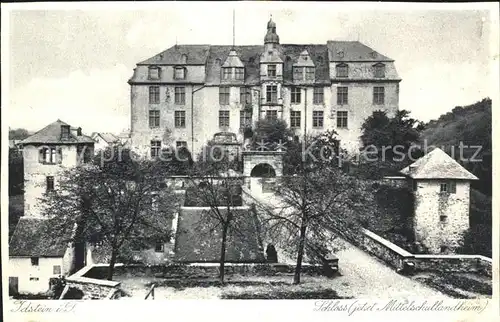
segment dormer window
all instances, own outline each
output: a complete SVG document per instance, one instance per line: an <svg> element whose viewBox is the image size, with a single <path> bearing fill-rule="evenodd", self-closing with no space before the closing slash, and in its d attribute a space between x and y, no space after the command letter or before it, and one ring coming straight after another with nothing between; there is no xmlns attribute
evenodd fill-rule
<svg viewBox="0 0 500 322"><path fill-rule="evenodd" d="M381 63L377 63L379 64L374 65L374 77L377 78L384 78L385 76L385 65Z"/></svg>
<svg viewBox="0 0 500 322"><path fill-rule="evenodd" d="M156 66L154 66L149 68L149 79L153 79L155 80L160 79L160 68Z"/></svg>
<svg viewBox="0 0 500 322"><path fill-rule="evenodd" d="M303 80L303 67L293 67L293 76L294 80Z"/></svg>
<svg viewBox="0 0 500 322"><path fill-rule="evenodd" d="M307 67L305 68L306 74L306 80L314 80L315 78L315 68L313 67Z"/></svg>
<svg viewBox="0 0 500 322"><path fill-rule="evenodd" d="M276 66L275 64L271 64L267 66L267 73L268 77L276 77Z"/></svg>
<svg viewBox="0 0 500 322"><path fill-rule="evenodd" d="M243 80L244 78L244 68L238 67L236 68L235 69L235 79L238 80Z"/></svg>
<svg viewBox="0 0 500 322"><path fill-rule="evenodd" d="M61 125L61 140L68 140L70 137L70 126L68 125Z"/></svg>
<svg viewBox="0 0 500 322"><path fill-rule="evenodd" d="M232 68L223 68L222 79L226 80L231 79L232 72Z"/></svg>
<svg viewBox="0 0 500 322"><path fill-rule="evenodd" d="M336 77L348 77L348 65L346 64L340 64L336 66Z"/></svg>
<svg viewBox="0 0 500 322"><path fill-rule="evenodd" d="M182 64L186 64L187 62L187 55L185 54L184 53L181 57L181 62Z"/></svg>
<svg viewBox="0 0 500 322"><path fill-rule="evenodd" d="M178 66L174 68L174 79L178 80L182 80L186 78L186 68L181 66Z"/></svg>

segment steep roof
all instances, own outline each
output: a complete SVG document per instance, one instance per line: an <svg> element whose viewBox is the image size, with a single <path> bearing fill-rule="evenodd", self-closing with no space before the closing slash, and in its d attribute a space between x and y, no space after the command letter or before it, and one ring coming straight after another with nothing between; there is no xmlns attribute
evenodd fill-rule
<svg viewBox="0 0 500 322"><path fill-rule="evenodd" d="M20 144L24 145L27 144L63 144L86 143L95 143L95 141L91 138L85 135L77 136L70 132L69 139L61 140L61 126L64 125L68 126L70 125L60 120L57 120L38 131L29 137L21 141Z"/></svg>
<svg viewBox="0 0 500 322"><path fill-rule="evenodd" d="M371 48L363 44L358 41L328 41L327 44L329 52L329 60L332 61L385 61L392 62L392 59L381 54L377 52Z"/></svg>
<svg viewBox="0 0 500 322"><path fill-rule="evenodd" d="M100 132L95 134L101 136L101 137L105 142L110 143L114 143L119 141L119 138L113 134L108 132Z"/></svg>
<svg viewBox="0 0 500 322"><path fill-rule="evenodd" d="M9 243L9 256L32 257L63 257L68 245L67 241L62 236L56 237L49 233L50 229L47 224L47 219L25 217L21 217L17 224L14 232Z"/></svg>
<svg viewBox="0 0 500 322"><path fill-rule="evenodd" d="M138 63L138 65L149 65L153 64L176 65L180 64L195 65L204 65L206 62L210 47L210 45L175 45L160 53L150 58ZM186 62L183 61L183 55L187 58Z"/></svg>
<svg viewBox="0 0 500 322"><path fill-rule="evenodd" d="M478 180L478 178L465 169L461 165L442 150L438 148L436 148L422 157L409 166L401 170L401 173L414 179L451 179L474 180Z"/></svg>
<svg viewBox="0 0 500 322"><path fill-rule="evenodd" d="M208 219L202 208L182 208L179 213L176 237L174 260L180 262L218 262L220 258L220 229L211 230L210 227L216 227L216 222ZM226 256L227 262L265 262L263 250L259 240L258 229L254 220L254 214L247 210L236 210L241 213L235 216L238 218L238 231L233 230L228 233Z"/></svg>

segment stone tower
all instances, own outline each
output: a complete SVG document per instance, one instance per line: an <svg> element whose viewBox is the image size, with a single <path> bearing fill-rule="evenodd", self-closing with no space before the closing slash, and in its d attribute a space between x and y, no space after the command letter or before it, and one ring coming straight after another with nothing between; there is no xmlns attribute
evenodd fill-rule
<svg viewBox="0 0 500 322"><path fill-rule="evenodd" d="M454 253L460 244L463 234L469 227L470 185L470 180L478 180L478 178L469 172L453 159L440 149L436 148L400 172L408 178L412 187L415 198L413 224L415 241L423 247L425 251L432 254L443 253Z"/></svg>

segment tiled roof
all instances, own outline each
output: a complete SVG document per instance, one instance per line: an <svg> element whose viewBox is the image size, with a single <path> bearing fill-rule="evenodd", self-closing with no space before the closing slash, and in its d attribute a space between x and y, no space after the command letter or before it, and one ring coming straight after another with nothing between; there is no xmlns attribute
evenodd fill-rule
<svg viewBox="0 0 500 322"><path fill-rule="evenodd" d="M327 44L329 52L329 61L344 61L348 62L361 61L393 61L392 59L381 54L377 52L371 48L363 44L358 41L328 41Z"/></svg>
<svg viewBox="0 0 500 322"><path fill-rule="evenodd" d="M169 65L185 64L190 65L204 65L206 61L210 47L210 45L176 45L150 58L137 64L140 65L162 64ZM186 62L183 62L183 54L187 58Z"/></svg>
<svg viewBox="0 0 500 322"><path fill-rule="evenodd" d="M25 217L21 217L17 224L14 232L9 243L9 256L32 257L62 257L67 249L68 244L66 239L61 236L56 238L50 233L50 228L47 223L47 219Z"/></svg>
<svg viewBox="0 0 500 322"><path fill-rule="evenodd" d="M101 133L95 133L100 136L101 136L101 138L108 143L114 143L119 141L119 138L113 134L108 132L103 132Z"/></svg>
<svg viewBox="0 0 500 322"><path fill-rule="evenodd" d="M69 125L61 120L57 120L38 131L29 137L19 143L23 145L28 144L63 144L86 143L95 143L95 141L91 138L85 135L78 136L70 131L70 135L69 139L61 140L61 125Z"/></svg>
<svg viewBox="0 0 500 322"><path fill-rule="evenodd" d="M138 64L143 65L165 64L170 65L182 64L191 65L206 65L205 85L221 85L221 67L227 60L230 52L233 47L238 57L245 67L245 77L244 84L253 85L260 83L260 70L259 63L262 57L266 56L264 45L239 46L209 45L176 45ZM300 60L301 53L307 52L311 59L308 64L316 66L316 83L330 83L329 66L330 61L358 62L362 61L385 62L392 62L393 60L379 53L358 41L328 41L327 44L282 44L277 47L278 54L270 56L284 63L283 78L285 84L293 81L293 65L297 63L303 65L304 61ZM186 55L187 62L183 63L183 55ZM239 66L239 62L233 62L234 57L229 60Z"/></svg>
<svg viewBox="0 0 500 322"><path fill-rule="evenodd" d="M439 148L436 148L422 157L409 166L400 171L401 173L414 179L451 179L474 180L478 180L478 178L465 169L460 164Z"/></svg>
<svg viewBox="0 0 500 322"><path fill-rule="evenodd" d="M235 46L235 50L242 63L245 65L245 83L250 84L258 84L260 80L260 71L259 66L260 56L264 49L264 46ZM233 46L210 46L210 49L206 64L206 85L216 85L220 84L221 74L221 65L227 58L232 47Z"/></svg>
<svg viewBox="0 0 500 322"><path fill-rule="evenodd" d="M174 260L181 262L218 262L220 258L220 249L221 243L220 230L220 226L214 232L209 228L215 226L214 222L205 219L203 208L182 208L179 214L175 250ZM226 252L226 261L231 262L264 262L265 260L262 248L259 242L258 230L252 213L248 210L237 210L241 213L237 217L242 221L239 225L239 232L233 230L228 233L227 247Z"/></svg>

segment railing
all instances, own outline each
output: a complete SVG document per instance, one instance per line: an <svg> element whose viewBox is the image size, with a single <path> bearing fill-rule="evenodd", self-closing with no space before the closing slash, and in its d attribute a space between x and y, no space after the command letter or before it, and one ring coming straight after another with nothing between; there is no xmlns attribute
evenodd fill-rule
<svg viewBox="0 0 500 322"><path fill-rule="evenodd" d="M157 285L153 283L148 293L146 294L145 299L149 299L148 298L151 294L151 296L154 301L155 294L154 296L154 291L156 286Z"/></svg>

